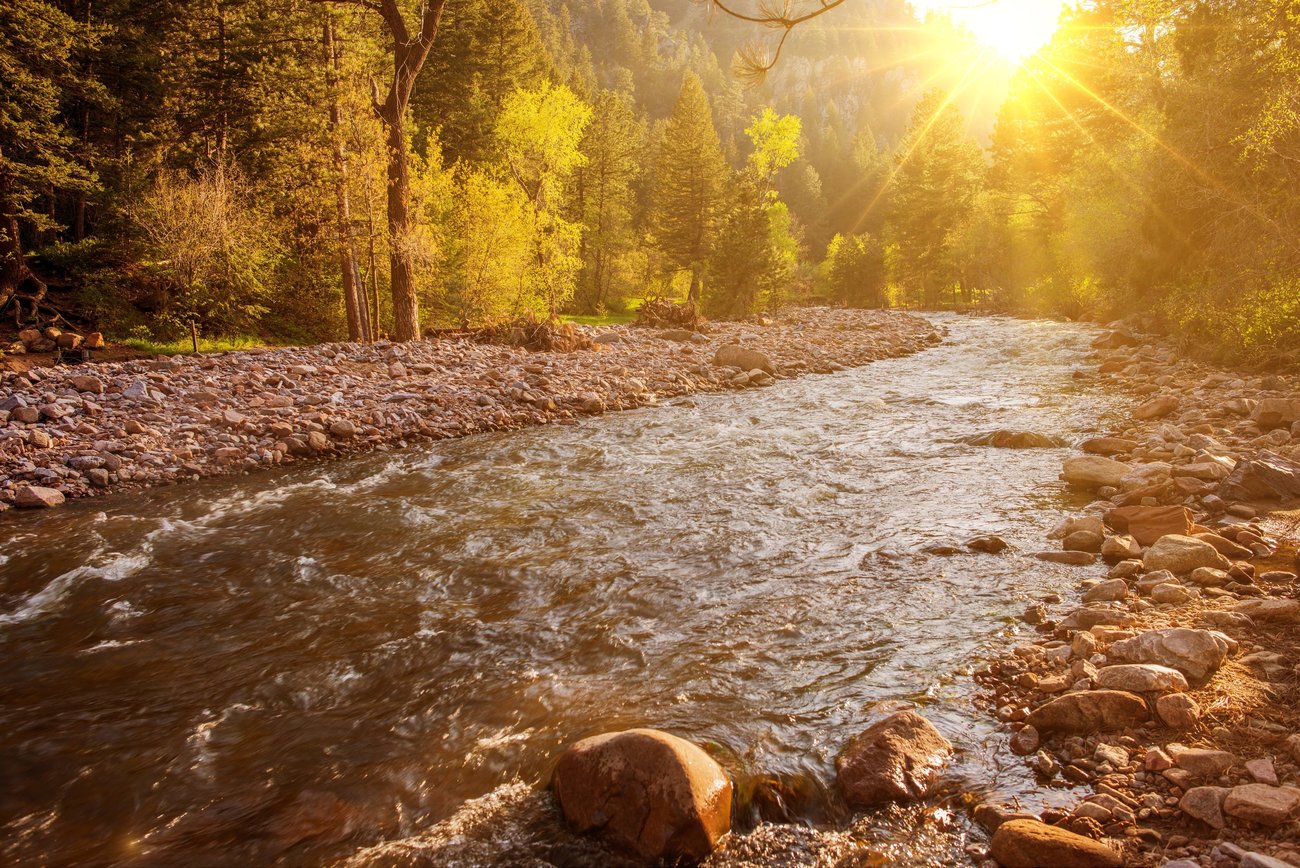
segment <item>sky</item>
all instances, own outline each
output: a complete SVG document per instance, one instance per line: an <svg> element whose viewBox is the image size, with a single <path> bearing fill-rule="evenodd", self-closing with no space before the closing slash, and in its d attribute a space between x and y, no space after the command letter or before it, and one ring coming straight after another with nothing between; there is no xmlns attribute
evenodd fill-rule
<svg viewBox="0 0 1300 868"><path fill-rule="evenodd" d="M957 21L969 28L978 40L996 50L1012 61L1021 61L1046 43L1055 29L1061 6L1060 0L912 0L919 12L930 11L948 12Z"/></svg>

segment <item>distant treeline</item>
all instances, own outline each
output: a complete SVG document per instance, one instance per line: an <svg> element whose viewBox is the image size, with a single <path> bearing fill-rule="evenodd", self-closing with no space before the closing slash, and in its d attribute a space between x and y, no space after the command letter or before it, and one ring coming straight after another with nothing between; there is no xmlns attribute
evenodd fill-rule
<svg viewBox="0 0 1300 868"><path fill-rule="evenodd" d="M247 334L301 341L471 325L528 315L619 313L646 296L694 297L711 317L738 317L810 299L859 306L979 305L1052 314L1145 317L1234 359L1272 356L1300 344L1298 13L1294 0L1184 4L1128 0L1086 3L1068 16L1053 42L1014 73L941 19L919 26L903 0L850 3L799 30L763 85L745 89L724 67L753 29L683 0L459 0L428 4L250 0L136 3L127 0L23 0L0 7L0 160L0 301L39 297L41 284L73 288L77 308L120 335Z"/></svg>

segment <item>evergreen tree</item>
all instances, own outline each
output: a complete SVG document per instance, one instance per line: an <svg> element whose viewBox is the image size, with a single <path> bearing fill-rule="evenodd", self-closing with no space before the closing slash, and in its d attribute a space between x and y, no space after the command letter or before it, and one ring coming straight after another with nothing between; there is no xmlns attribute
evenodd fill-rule
<svg viewBox="0 0 1300 868"><path fill-rule="evenodd" d="M0 310L10 304L16 292L29 283L35 288L29 299L36 305L45 299L46 286L28 268L21 232L21 222L39 230L55 225L49 214L35 209L37 200L53 191L87 191L94 188L96 176L76 155L76 140L61 114L67 93L95 94L94 84L78 77L76 55L91 48L96 35L49 3L37 0L0 4L0 72L5 80L0 90Z"/></svg>
<svg viewBox="0 0 1300 868"><path fill-rule="evenodd" d="M951 106L945 94L933 89L924 96L915 110L909 135L900 146L890 222L893 239L898 244L901 267L900 282L914 290L923 304L936 307L941 301L941 293L959 280L950 255L952 236L968 217L985 171L980 149L967 132L960 114Z"/></svg>
<svg viewBox="0 0 1300 868"><path fill-rule="evenodd" d="M632 223L633 185L641 170L640 160L645 148L645 131L633 113L627 96L606 89L598 95L593 112L593 119L583 140L582 150L587 162L575 170L571 186L571 195L576 218L584 227L580 256L583 263L579 286L579 303L584 311L595 312L603 308L611 299L619 258L630 252L635 240Z"/></svg>
<svg viewBox="0 0 1300 868"><path fill-rule="evenodd" d="M657 242L673 267L691 272L690 300L698 303L701 293L701 274L709 253L722 186L726 177L726 165L707 99L698 76L689 72L684 75L679 98L665 129L658 160L653 198L653 228Z"/></svg>

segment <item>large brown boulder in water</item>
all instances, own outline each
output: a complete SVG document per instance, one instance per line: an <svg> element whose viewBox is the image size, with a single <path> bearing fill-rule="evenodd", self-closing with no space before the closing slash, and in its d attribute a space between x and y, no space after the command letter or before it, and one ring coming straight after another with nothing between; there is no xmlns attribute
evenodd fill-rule
<svg viewBox="0 0 1300 868"><path fill-rule="evenodd" d="M650 863L681 860L698 861L707 857L730 828L732 784L722 768L700 748L680 738L652 729L636 729L587 738L569 747L558 761L551 781L567 822L579 833L594 832L608 842Z"/></svg>
<svg viewBox="0 0 1300 868"><path fill-rule="evenodd" d="M991 856L1004 868L1097 868L1121 868L1123 860L1115 851L1101 843L1080 835L1030 819L1017 819L1002 823L994 834L991 844Z"/></svg>
<svg viewBox="0 0 1300 868"><path fill-rule="evenodd" d="M933 794L942 770L952 752L952 746L925 718L911 711L901 711L886 717L851 740L836 759L839 786L848 804L856 808L867 808L889 802L918 800Z"/></svg>

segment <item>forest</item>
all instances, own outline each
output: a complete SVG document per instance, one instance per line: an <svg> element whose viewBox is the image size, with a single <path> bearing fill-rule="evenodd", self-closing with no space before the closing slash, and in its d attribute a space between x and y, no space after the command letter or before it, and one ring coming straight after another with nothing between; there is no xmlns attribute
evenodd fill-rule
<svg viewBox="0 0 1300 868"><path fill-rule="evenodd" d="M1052 41L1018 64L992 52L947 18L896 0L845 2L791 29L770 65L754 61L764 29L692 0L455 0L418 6L394 0L159 0L20 0L0 8L0 302L17 326L61 314L140 343L196 336L288 343L416 337L432 329L477 327L525 317L626 322L646 298L693 302L711 319L745 318L792 305L978 309L1105 320L1133 316L1224 362L1295 363L1300 336L1300 7L1296 0L1093 0L1065 8Z"/></svg>

